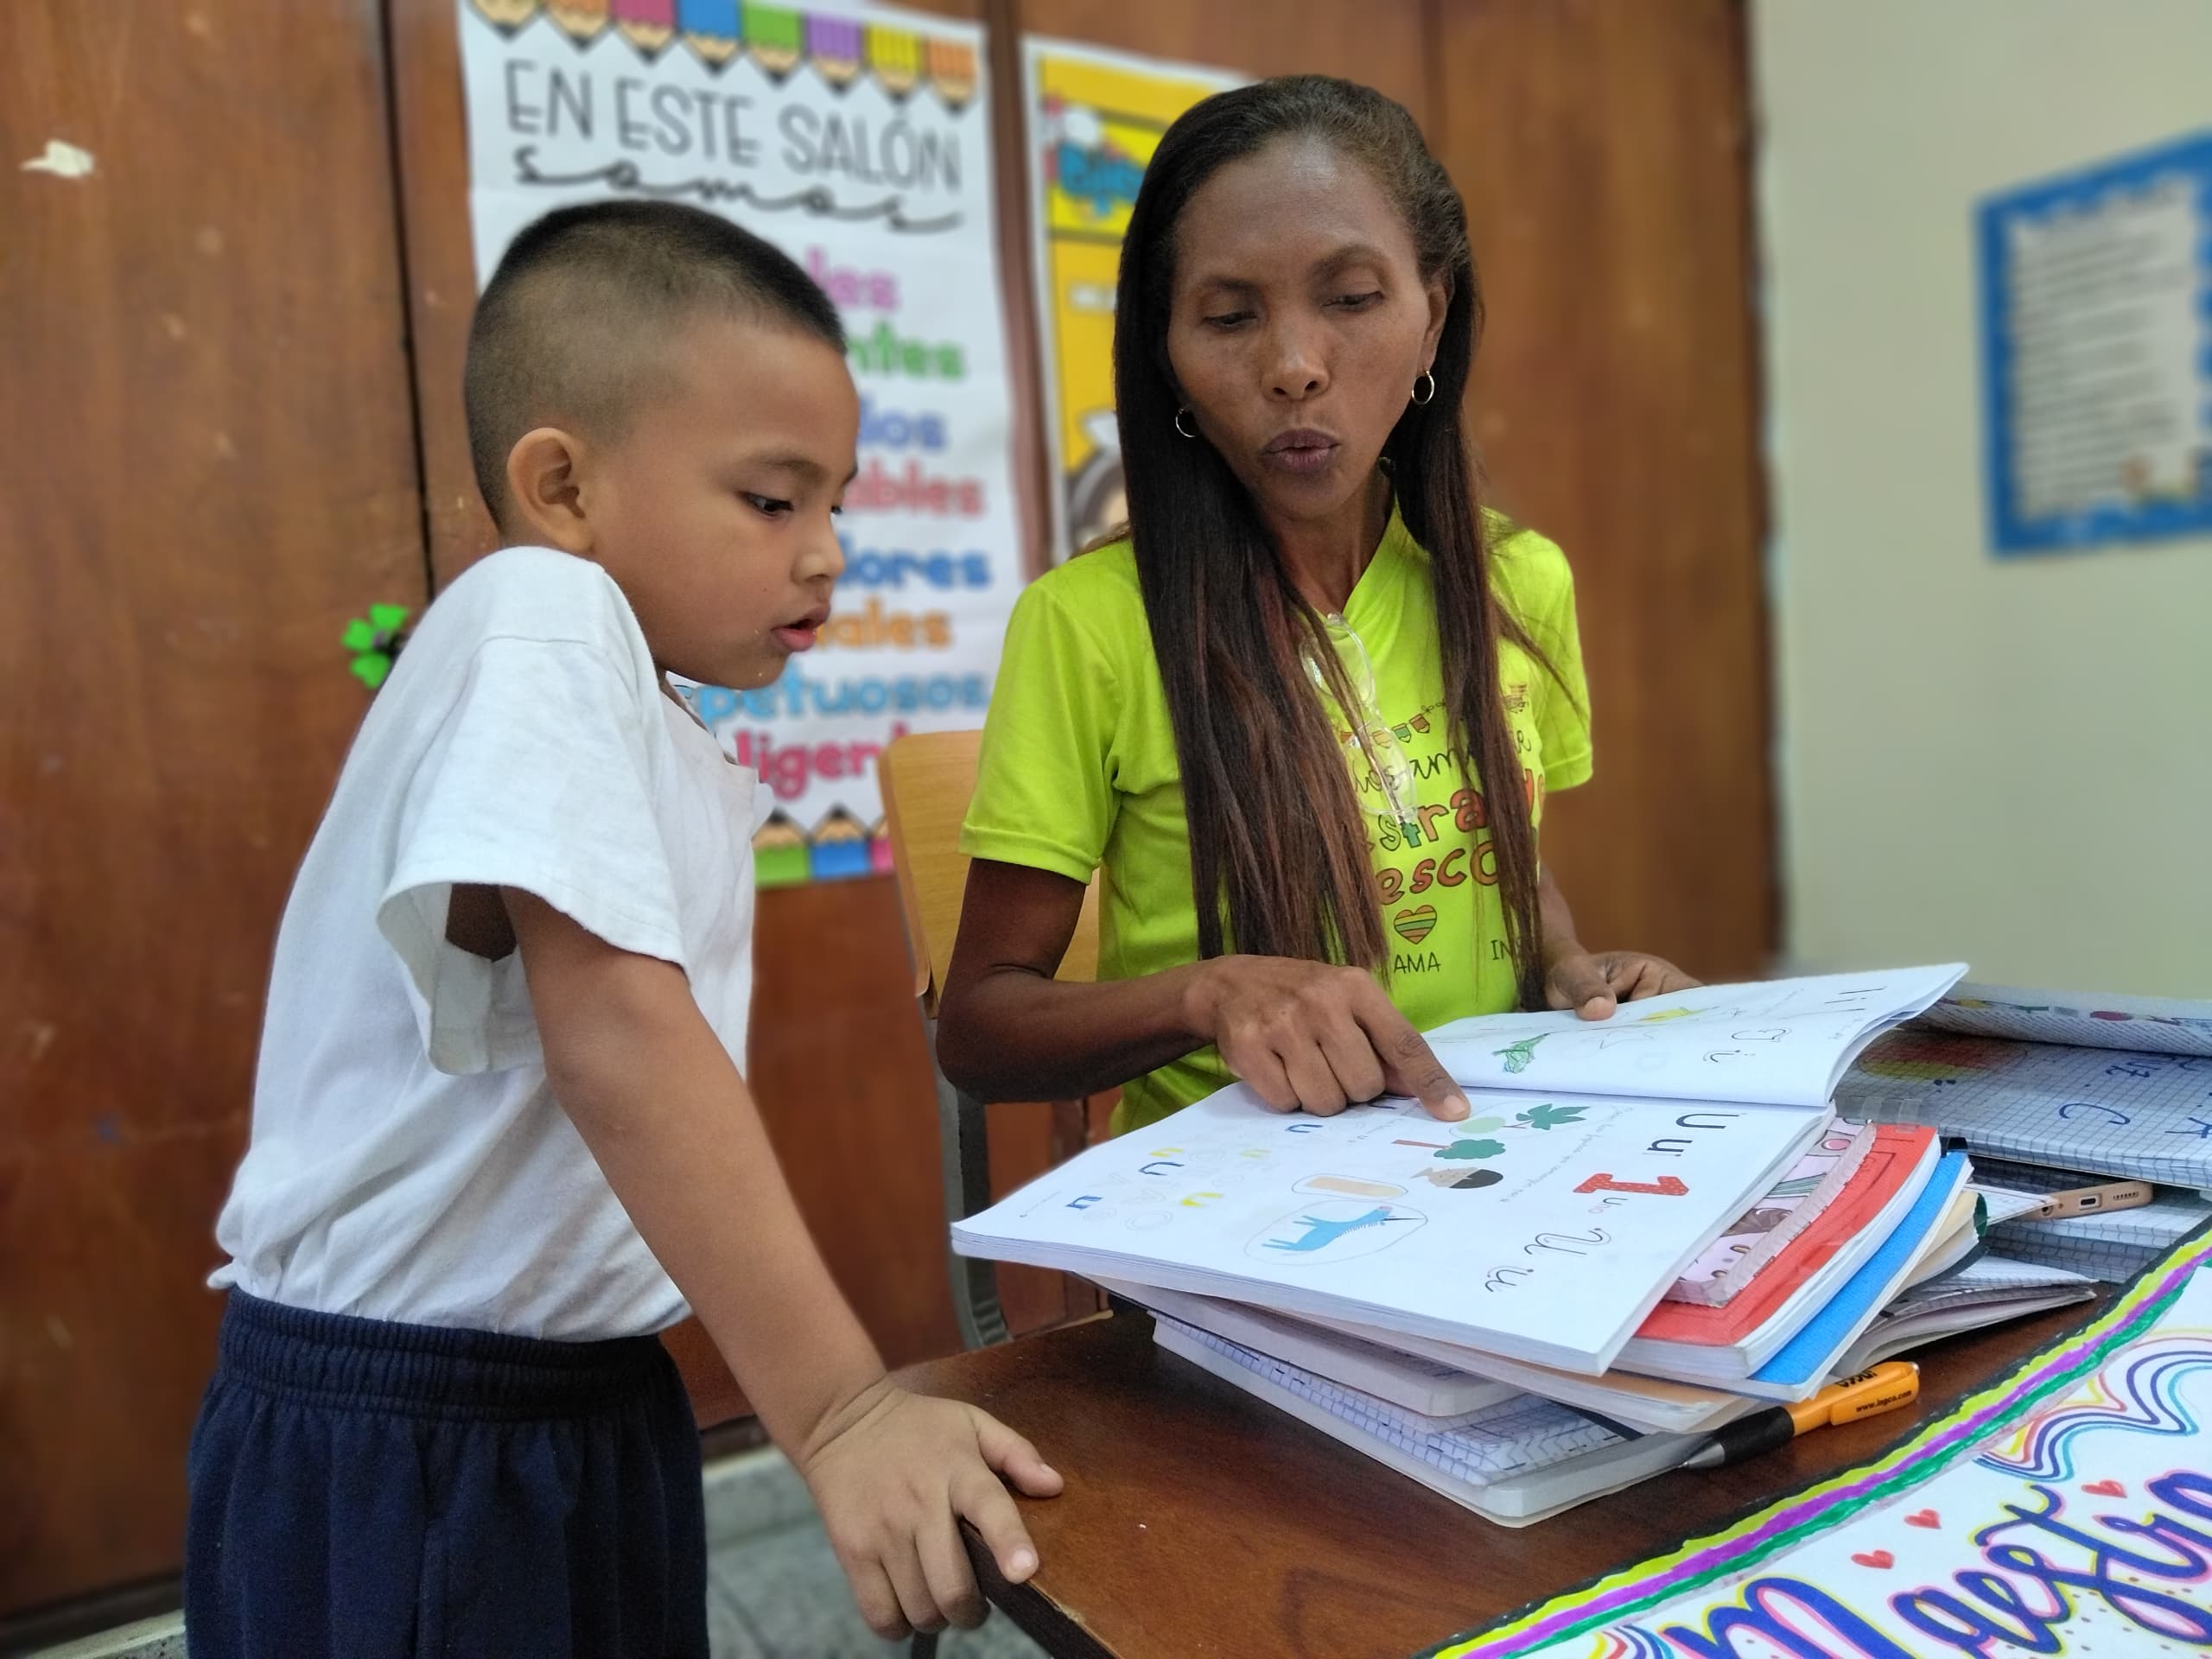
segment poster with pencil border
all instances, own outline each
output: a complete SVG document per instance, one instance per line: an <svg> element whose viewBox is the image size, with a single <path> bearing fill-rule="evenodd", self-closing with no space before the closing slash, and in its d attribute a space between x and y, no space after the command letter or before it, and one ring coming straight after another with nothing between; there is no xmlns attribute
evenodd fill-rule
<svg viewBox="0 0 2212 1659"><path fill-rule="evenodd" d="M1428 1650L1424 1659L1932 1659L1936 1656L2188 1654L2212 1648L2212 1233L2202 1230L2139 1278L2103 1315L2047 1347L1878 1460L1820 1482L1725 1529Z"/></svg>
<svg viewBox="0 0 2212 1659"><path fill-rule="evenodd" d="M980 727L995 676L1006 620L1025 575L1010 444L1011 385L998 251L988 58L979 26L879 6L806 10L718 0L456 0L468 130L471 221L480 285L519 229L558 206L620 198L674 200L717 212L777 245L804 267L839 308L862 407L857 474L844 498L845 569L819 644L764 689L685 688L694 708L737 760L759 772L775 804L754 845L762 886L867 874L888 868L876 757L899 733Z"/></svg>

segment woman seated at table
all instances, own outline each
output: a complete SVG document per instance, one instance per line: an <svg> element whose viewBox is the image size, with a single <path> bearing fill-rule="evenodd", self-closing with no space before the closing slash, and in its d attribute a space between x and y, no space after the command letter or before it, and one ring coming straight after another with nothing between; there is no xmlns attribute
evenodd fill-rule
<svg viewBox="0 0 2212 1659"><path fill-rule="evenodd" d="M973 857L938 1035L944 1072L982 1099L1070 1098L1122 1085L1116 1131L1153 1122L1241 1077L1272 1109L1327 1114L1389 1091L1416 1096L1440 1118L1468 1109L1418 1032L1461 1016L1547 1005L1604 1019L1618 1002L1694 983L1655 956L1585 950L1564 895L1539 862L1537 826L1547 794L1587 779L1592 757L1569 568L1556 545L1482 507L1460 414L1482 310L1461 200L1404 109L1372 90L1322 76L1268 80L1205 100L1172 125L1148 165L1128 228L1117 292L1114 363L1129 531L1036 581L1014 609L962 845ZM1090 878L1103 870L1098 982L1055 982Z"/></svg>

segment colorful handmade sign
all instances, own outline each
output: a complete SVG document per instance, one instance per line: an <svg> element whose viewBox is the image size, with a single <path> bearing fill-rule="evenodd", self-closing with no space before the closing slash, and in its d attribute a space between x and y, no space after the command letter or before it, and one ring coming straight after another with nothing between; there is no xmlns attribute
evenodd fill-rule
<svg viewBox="0 0 2212 1659"><path fill-rule="evenodd" d="M1881 1460L1827 1481L1716 1534L1431 1651L1447 1659L1933 1659L1937 1656L2175 1655L2212 1650L2212 1236L2200 1233L2140 1278L2104 1317L2047 1350Z"/></svg>

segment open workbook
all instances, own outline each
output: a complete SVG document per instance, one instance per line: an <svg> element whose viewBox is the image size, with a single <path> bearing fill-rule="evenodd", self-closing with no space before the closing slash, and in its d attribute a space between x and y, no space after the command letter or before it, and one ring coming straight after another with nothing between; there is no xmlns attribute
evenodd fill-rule
<svg viewBox="0 0 2212 1659"><path fill-rule="evenodd" d="M1828 1130L1831 1082L1872 1035L1930 1005L1964 970L1955 966L1703 988L1624 1006L1610 1022L1582 1022L1572 1014L1459 1021L1435 1034L1440 1055L1470 1093L1470 1117L1440 1123L1410 1100L1387 1099L1331 1117L1273 1115L1241 1084L1072 1160L952 1230L957 1251L1232 1300L1454 1344L1593 1376L1604 1371L1681 1271ZM1599 1047L1607 1034L1645 1040Z"/></svg>
<svg viewBox="0 0 2212 1659"><path fill-rule="evenodd" d="M1610 1020L1591 1022L1572 1011L1482 1017L1452 1022L1428 1033L1430 1045L1455 1078L1471 1086L1524 1090L1585 1092L1700 1102L1825 1106L1856 1058L1885 1031L1932 1007L1967 970L1963 963L1910 969L1704 987L1624 1005Z"/></svg>

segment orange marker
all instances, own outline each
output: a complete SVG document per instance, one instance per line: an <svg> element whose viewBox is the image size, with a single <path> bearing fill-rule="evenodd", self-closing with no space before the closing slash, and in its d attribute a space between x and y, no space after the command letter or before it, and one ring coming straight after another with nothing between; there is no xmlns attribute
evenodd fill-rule
<svg viewBox="0 0 2212 1659"><path fill-rule="evenodd" d="M1702 1469L1726 1466L1778 1446L1814 1428L1846 1423L1910 1405L1917 1398L1918 1368L1910 1363L1891 1361L1833 1383L1807 1401L1762 1409L1724 1426L1681 1466Z"/></svg>

